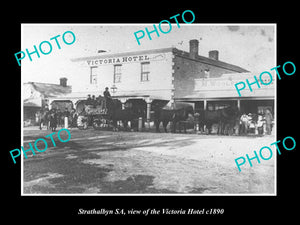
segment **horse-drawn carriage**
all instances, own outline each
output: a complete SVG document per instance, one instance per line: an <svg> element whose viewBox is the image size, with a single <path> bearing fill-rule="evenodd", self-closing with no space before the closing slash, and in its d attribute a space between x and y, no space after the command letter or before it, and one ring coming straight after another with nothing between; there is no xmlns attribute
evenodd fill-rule
<svg viewBox="0 0 300 225"><path fill-rule="evenodd" d="M78 116L77 119L77 127L80 129L87 129L89 125L90 126L93 126L94 129L106 128L110 127L111 121L111 116L107 107L106 100L104 97L99 96L96 100L80 100L76 105L76 112Z"/></svg>
<svg viewBox="0 0 300 225"><path fill-rule="evenodd" d="M229 135L240 134L256 133L256 129L258 125L256 117L243 116L236 107L229 105L221 109L213 110L214 111L198 109L195 111L191 104L178 102L172 105L167 104L167 101L156 101L154 100L151 105L150 117L148 122L153 122L158 133L161 122L166 133L168 124L172 132L180 132L182 131L195 132L199 134L204 133L208 134L213 133ZM89 125L96 129L110 130L112 129L117 130L119 129L128 130L128 125L130 120L130 130L139 130L145 128L146 114L145 105L137 104L135 106L128 104L123 106L120 100L112 98L105 98L100 96L96 99L79 100L76 104L75 109L72 109L69 118L69 125L81 129L87 129ZM56 114L55 116L59 119L57 107L52 110L40 112L39 118L40 122L40 130L42 124L51 125L51 114Z"/></svg>
<svg viewBox="0 0 300 225"><path fill-rule="evenodd" d="M61 108L57 106L52 108L51 110L40 110L37 114L40 130L44 126L48 128L59 126L64 126L64 121L66 116L68 119L68 123L70 127L77 127L82 130L88 128L88 126L93 126L94 129L107 128L112 126L112 119L113 109L109 109L107 101L104 97L99 96L96 100L79 100L76 104L74 111L74 108L63 113Z"/></svg>
<svg viewBox="0 0 300 225"><path fill-rule="evenodd" d="M138 112L134 109L129 107L122 108L122 103L117 99L109 98L105 98L100 96L95 100L82 100L76 103L76 112L78 116L77 121L77 125L79 129L85 129L89 126L93 126L94 129L104 129L102 130L112 129L117 130L120 126L118 125L123 124L123 129L127 129L128 124L129 120L131 124L131 129L136 125L139 118L146 116L142 113Z"/></svg>

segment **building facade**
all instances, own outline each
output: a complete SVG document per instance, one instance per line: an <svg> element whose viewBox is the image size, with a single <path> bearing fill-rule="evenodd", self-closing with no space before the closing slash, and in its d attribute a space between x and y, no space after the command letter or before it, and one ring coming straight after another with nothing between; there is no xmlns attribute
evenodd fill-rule
<svg viewBox="0 0 300 225"><path fill-rule="evenodd" d="M271 107L272 113L274 110L274 103L275 91L273 83L265 88L259 89L249 93L245 93L244 97L239 97L235 89L234 84L239 81L243 81L252 76L246 69L219 60L219 52L216 50L208 51L208 57L199 55L199 46L198 40L190 40L190 48L189 52L183 51L176 48L166 48L122 53L110 54L102 53L96 56L77 58L71 60L82 68L82 78L86 83L84 91L71 94L73 99L85 98L89 94L97 96L102 95L105 87L108 87L113 97L118 99L124 104L129 102L133 105L138 105L147 111L147 119L150 119L151 104L152 105L158 102L165 104L176 105L177 102L187 102L193 105L195 110L202 109L213 110L224 107L224 105L235 105L244 111L258 111L264 107Z"/></svg>
<svg viewBox="0 0 300 225"><path fill-rule="evenodd" d="M228 105L237 106L242 113L264 113L267 108L272 112L274 112L275 84L274 79L269 85L265 86L259 81L260 85L260 89L256 86L252 86L252 90L245 88L242 92L242 96L239 96L236 90L234 85L239 82L247 79L250 81L254 80L253 75L254 74L246 72L248 73L233 73L225 74L220 77L216 78L205 78L195 79L194 82L195 82L194 91L186 95L180 97L175 100L180 101L191 102L195 103L195 110L199 109L216 110ZM263 80L264 83L269 83L271 80Z"/></svg>
<svg viewBox="0 0 300 225"><path fill-rule="evenodd" d="M189 52L183 51L176 48L166 48L120 53L110 54L102 52L95 56L77 58L71 59L80 69L80 81L82 84L80 91L56 96L49 98L49 105L59 102L70 101L75 109L79 100L86 99L88 95L102 96L107 86L113 98L119 99L124 107L128 106L145 112L145 116L148 122L151 118L151 110L154 105L168 105L175 108L179 101L190 104L194 107L195 111L203 109L208 110L215 110L229 106L237 106L243 113L262 113L267 109L274 113L275 86L274 81L268 86L261 85L261 88L253 88L253 92L246 88L240 98L233 84L248 79L253 81L253 74L243 68L219 60L219 52L215 50L208 51L208 58L199 54L198 40L191 40ZM269 83L267 80L263 83Z"/></svg>
<svg viewBox="0 0 300 225"><path fill-rule="evenodd" d="M37 123L36 113L43 108L48 107L54 107L56 108L61 105L65 108L66 107L72 107L72 105L66 103L71 101L61 101L52 102L51 99L54 98L59 98L60 96L64 96L72 92L72 87L67 85L67 78L63 77L64 78L60 78L60 83L56 84L36 82L28 82L23 84L23 115L24 119L23 120L25 125L33 125Z"/></svg>

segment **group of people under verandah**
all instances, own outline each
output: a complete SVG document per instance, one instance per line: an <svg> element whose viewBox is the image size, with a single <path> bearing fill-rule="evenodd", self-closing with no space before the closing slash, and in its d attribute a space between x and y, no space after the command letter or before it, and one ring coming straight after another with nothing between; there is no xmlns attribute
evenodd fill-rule
<svg viewBox="0 0 300 225"><path fill-rule="evenodd" d="M274 126L274 119L272 114L270 110L266 109L264 112L254 113L238 113L238 115L234 121L226 122L225 121L224 128L222 135L223 134L247 135L249 134L266 135L271 135L273 126ZM202 129L204 127L200 128L201 121L199 121L200 114L197 112L193 114L195 115L189 115L187 121L191 122L189 123L194 123L194 130L200 132L198 131L206 132ZM214 123L216 130L221 129L217 126L221 125Z"/></svg>
<svg viewBox="0 0 300 225"><path fill-rule="evenodd" d="M69 111L66 107L64 111L62 111L58 108L53 108L49 110L47 104L43 110L43 112L44 118L40 118L42 124L48 126L52 129L50 130L55 131L57 127L64 127L65 119L66 118L68 118L68 121L69 127L76 127L77 114L75 109L73 108ZM49 124L45 124L48 123L50 123Z"/></svg>
<svg viewBox="0 0 300 225"><path fill-rule="evenodd" d="M243 114L240 118L240 124L247 123L248 123L248 129L253 129L257 130L257 134L260 135L267 134L265 135L270 135L272 131L273 123L273 116L269 109L266 109L264 113L260 113L256 116L258 116L257 121L252 119L253 116L250 112L247 116L247 114ZM241 126L242 130L241 129L241 133L247 133L247 130L243 130L247 127L245 126Z"/></svg>

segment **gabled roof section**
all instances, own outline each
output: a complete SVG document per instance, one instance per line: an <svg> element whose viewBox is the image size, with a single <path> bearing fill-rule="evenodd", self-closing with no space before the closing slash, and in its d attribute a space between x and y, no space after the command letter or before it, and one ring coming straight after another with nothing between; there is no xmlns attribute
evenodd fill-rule
<svg viewBox="0 0 300 225"><path fill-rule="evenodd" d="M68 94L72 92L72 88L73 87L69 86L64 87L58 84L43 83L35 82L29 82L26 84L31 84L36 91L40 93L45 97L43 98L56 97L62 95Z"/></svg>

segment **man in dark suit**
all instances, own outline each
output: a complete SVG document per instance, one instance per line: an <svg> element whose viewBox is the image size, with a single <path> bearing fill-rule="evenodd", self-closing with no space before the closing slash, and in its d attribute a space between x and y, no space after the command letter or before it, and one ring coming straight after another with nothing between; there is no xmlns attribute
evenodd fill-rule
<svg viewBox="0 0 300 225"><path fill-rule="evenodd" d="M110 92L107 90L110 88L106 87L104 93L103 91L104 101L104 107L107 112L107 100L111 98Z"/></svg>
<svg viewBox="0 0 300 225"><path fill-rule="evenodd" d="M103 91L103 96L106 98L111 98L110 92L107 90L110 88L106 87L104 93Z"/></svg>

